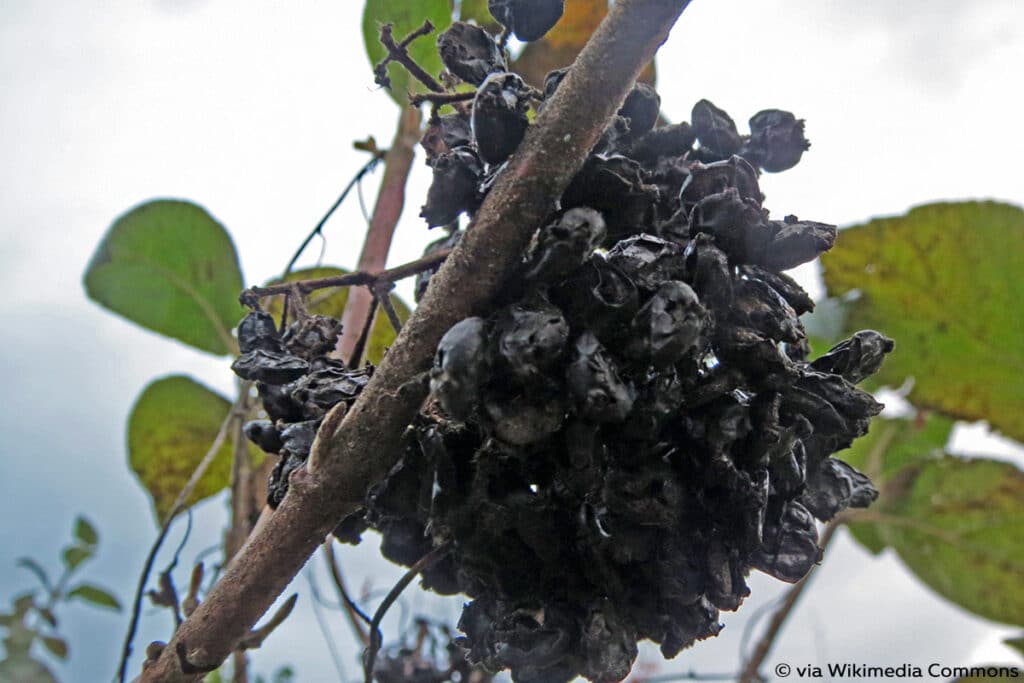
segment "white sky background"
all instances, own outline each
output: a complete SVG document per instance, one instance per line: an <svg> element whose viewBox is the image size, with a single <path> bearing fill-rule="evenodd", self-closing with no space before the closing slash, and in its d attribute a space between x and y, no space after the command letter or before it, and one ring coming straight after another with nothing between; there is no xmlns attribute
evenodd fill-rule
<svg viewBox="0 0 1024 683"><path fill-rule="evenodd" d="M0 12L0 312L6 330L0 359L3 480L0 504L0 600L31 584L31 576L13 566L16 556L31 555L53 567L76 513L86 512L102 531L101 554L84 575L114 588L126 604L155 529L148 501L125 465L124 420L138 392L156 376L184 372L228 393L233 386L228 364L134 327L85 300L80 278L95 245L115 217L137 203L156 196L189 198L206 206L232 232L249 285L279 273L290 253L365 159L350 144L369 135L388 145L397 107L374 86L359 30L362 1L171 0L78 2L3 0ZM668 117L687 120L692 103L706 96L741 123L760 108L786 108L805 118L813 147L796 169L761 181L772 210L843 225L940 199L993 198L1024 204L1021 73L1024 68L1024 4L1014 0L761 0L694 0L659 56L659 88ZM798 664L844 661L878 664L1014 661L998 641L1008 633L938 599L906 575L894 557L872 558L842 535L768 661ZM106 681L115 668L126 618L74 606L64 612L62 627L70 637L73 664L55 667L63 681ZM292 663L303 683L338 680L311 611L308 585L300 579L300 609L254 658L257 671ZM734 668L745 619L778 594L782 584L755 574L752 596L718 639L698 646L666 665L647 653L660 670L728 671ZM390 263L414 259L433 236L416 216L430 180L419 158ZM354 196L328 225L327 263L353 266L365 226ZM353 585L388 586L398 572L367 549L340 554ZM217 541L225 503L220 498L201 507L184 562ZM132 671L147 641L168 637L169 615L146 608ZM349 634L337 612L326 612L351 680L358 672ZM984 429L974 428L956 441L962 449L979 448ZM412 611L436 604L412 591L407 603ZM983 444L1013 457L1012 448L990 440ZM371 205L379 175L364 184ZM457 615L457 599L435 613Z"/></svg>

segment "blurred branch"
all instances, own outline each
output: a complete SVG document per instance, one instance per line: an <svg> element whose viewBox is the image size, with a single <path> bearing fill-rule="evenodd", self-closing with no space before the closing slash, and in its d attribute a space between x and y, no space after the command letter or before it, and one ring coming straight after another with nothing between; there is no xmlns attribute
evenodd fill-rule
<svg viewBox="0 0 1024 683"><path fill-rule="evenodd" d="M414 157L414 150L420 136L421 115L419 109L408 107L402 111L393 141L384 159L385 170L369 227L357 265L357 271L378 272L384 269L394 233L404 207L406 186ZM370 292L362 289L356 289L350 292L342 318L342 333L338 340L336 355L346 360L350 358L358 340L358 334L369 314L373 297Z"/></svg>

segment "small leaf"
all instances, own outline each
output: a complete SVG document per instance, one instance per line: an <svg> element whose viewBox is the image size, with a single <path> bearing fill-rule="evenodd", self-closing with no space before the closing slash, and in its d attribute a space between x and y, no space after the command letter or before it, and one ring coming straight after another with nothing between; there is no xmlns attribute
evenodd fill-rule
<svg viewBox="0 0 1024 683"><path fill-rule="evenodd" d="M877 538L886 546L892 547L907 566L919 579L943 597L984 618L1011 624L1024 624L1024 586L1019 579L1024 573L1024 545L1021 541L1020 521L1024 515L1024 472L1007 463L988 459L963 459L945 455L911 462L886 479L880 499L869 510L855 515L853 519L872 525Z"/></svg>
<svg viewBox="0 0 1024 683"><path fill-rule="evenodd" d="M340 319L344 310L350 287L317 290L308 296L308 313L328 316ZM384 312L379 309L374 321L365 356L372 363L379 364L385 350L393 344L396 335ZM343 269L330 267L319 267L296 271L288 275L287 282L345 275L351 272ZM284 297L280 296L263 301L267 311L273 315L275 320L279 323ZM411 308L396 296L392 295L391 299L399 319L404 323L411 314ZM281 283L279 278L266 283L269 285Z"/></svg>
<svg viewBox="0 0 1024 683"><path fill-rule="evenodd" d="M99 539L98 533L95 528L85 517L80 516L76 518L74 530L74 537L82 544L88 546L97 546Z"/></svg>
<svg viewBox="0 0 1024 683"><path fill-rule="evenodd" d="M1016 638L1010 638L1003 641L1007 646L1012 648L1017 651L1024 656L1024 635Z"/></svg>
<svg viewBox="0 0 1024 683"><path fill-rule="evenodd" d="M129 465L151 497L158 524L164 519L191 476L212 445L219 430L230 409L229 401L186 376L177 375L159 379L147 386L136 402L128 419L128 453ZM230 440L226 440L208 470L198 483L187 504L191 505L224 489L230 482L232 451Z"/></svg>
<svg viewBox="0 0 1024 683"><path fill-rule="evenodd" d="M365 48L371 65L367 72L372 77L372 68L385 58L387 51L380 41L380 27L384 24L392 24L395 41L399 42L407 35L421 26L426 19L436 28L432 34L417 39L408 46L408 54L428 74L437 78L443 69L436 45L436 37L450 25L452 14L449 0L418 0L414 3L407 0L367 0L362 21L362 28ZM401 107L407 105L409 91L422 92L426 89L411 77L403 66L392 61L388 66L388 74L391 80L390 95Z"/></svg>
<svg viewBox="0 0 1024 683"><path fill-rule="evenodd" d="M20 656L8 652L8 656L0 662L0 683L57 683L57 680L44 664L26 655Z"/></svg>
<svg viewBox="0 0 1024 683"><path fill-rule="evenodd" d="M43 644L49 652L50 652L59 659L66 659L68 655L68 646L65 640L57 637L44 636L42 639Z"/></svg>
<svg viewBox="0 0 1024 683"><path fill-rule="evenodd" d="M866 328L879 330L896 341L896 350L889 355L878 376L879 381L898 387L909 377L915 379L908 400L920 407L933 408L953 417L969 421L984 420L1008 436L1024 441L1024 384L1020 380L1024 359L1019 310L1024 299L1024 210L1015 206L993 202L936 203L916 208L904 216L876 220L840 231L835 248L822 256L825 283L830 297L860 292L849 304L843 334Z"/></svg>
<svg viewBox="0 0 1024 683"><path fill-rule="evenodd" d="M32 573L39 581L44 589L48 592L52 592L52 586L45 571L34 559L27 557L22 557L17 560L16 565L25 569Z"/></svg>
<svg viewBox="0 0 1024 683"><path fill-rule="evenodd" d="M68 599L76 598L99 607L109 608L118 611L122 610L119 602L115 597L105 590L94 585L82 583L68 592Z"/></svg>
<svg viewBox="0 0 1024 683"><path fill-rule="evenodd" d="M91 549L75 545L77 546L69 546L64 549L62 556L65 566L70 570L74 570L84 562L93 556L93 552Z"/></svg>
<svg viewBox="0 0 1024 683"><path fill-rule="evenodd" d="M138 206L118 218L107 232L90 261L83 280L88 296L110 310L144 327L216 355L235 353L237 346L230 332L244 313L237 299L243 285L237 254L229 234L206 210L188 201L156 200Z"/></svg>

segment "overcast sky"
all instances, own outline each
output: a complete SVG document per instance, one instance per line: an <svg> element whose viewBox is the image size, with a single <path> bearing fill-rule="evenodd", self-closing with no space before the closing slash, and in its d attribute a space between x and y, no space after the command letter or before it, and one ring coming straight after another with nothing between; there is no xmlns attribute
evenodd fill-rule
<svg viewBox="0 0 1024 683"><path fill-rule="evenodd" d="M296 3L229 0L5 0L0 6L0 298L0 317L6 324L0 367L5 398L0 415L4 480L0 507L0 600L31 583L30 575L13 567L16 556L32 555L52 567L76 513L86 512L103 534L100 557L85 573L116 591L126 604L155 530L148 501L125 465L124 420L139 391L156 376L184 372L227 393L233 386L226 360L208 357L130 325L85 300L80 277L97 242L115 217L137 203L157 196L199 201L233 233L248 285L280 272L284 259L365 159L350 144L371 135L388 144L398 108L374 86L359 30L362 1L314 0ZM762 182L772 212L845 225L942 199L993 198L1024 205L1021 73L1024 69L1024 4L1017 0L694 0L659 56L659 88L668 117L687 120L693 102L707 97L742 122L761 108L786 108L805 118L813 147L798 168ZM940 663L954 665L1013 659L998 641L1008 633L938 599L908 576L891 555L872 558L842 535L768 662ZM71 665L55 666L64 682L106 681L115 669L126 618L76 607L67 610L62 626L71 639ZM302 683L338 680L312 611L307 582L299 579L300 609L254 658L256 669L267 674L279 663L295 665ZM726 615L724 634L664 665L651 650L643 656L662 670L727 671L734 668L745 619L779 594L778 582L754 575L753 595L737 615ZM414 259L432 237L416 216L429 180L419 159L390 262ZM356 202L351 200L328 226L327 262L352 267L365 226ZM399 573L366 549L340 555L353 585L384 587ZM224 500L201 505L186 560L217 541L224 518ZM355 653L338 612L326 613L350 680L357 675ZM956 449L1014 452L977 426L958 435ZM135 651L170 634L168 616L148 609ZM407 608L455 616L459 601L435 602L411 590ZM364 186L368 202L375 196L376 177ZM813 291L813 268L799 273Z"/></svg>

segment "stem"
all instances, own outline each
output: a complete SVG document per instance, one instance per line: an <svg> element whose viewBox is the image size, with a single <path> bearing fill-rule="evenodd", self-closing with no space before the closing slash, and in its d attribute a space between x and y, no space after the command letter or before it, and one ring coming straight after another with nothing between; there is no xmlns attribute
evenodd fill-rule
<svg viewBox="0 0 1024 683"><path fill-rule="evenodd" d="M808 574L789 590L785 598L773 615L764 634L759 641L738 679L738 683L753 683L764 680L758 671L771 650L786 621L817 570L815 566ZM827 548L833 539L835 533L843 523L838 518L826 524L820 540L820 546L823 550Z"/></svg>
<svg viewBox="0 0 1024 683"><path fill-rule="evenodd" d="M410 568L396 583L385 597L375 613L370 626L370 644L365 654L364 673L364 683L372 683L374 665L377 653L382 644L382 635L380 629L380 625L384 617L391 606L412 580L423 571L432 566L449 552L451 544L445 543L435 548L416 561Z"/></svg>
<svg viewBox="0 0 1024 683"><path fill-rule="evenodd" d="M252 287L244 291L240 298L243 305L253 306L262 298L290 294L296 289L304 295L317 290L345 286L373 286L379 283L397 281L437 267L441 263L451 254L452 249L443 249L424 256L419 259L379 272L358 271L344 275L307 280L303 280L260 287Z"/></svg>
<svg viewBox="0 0 1024 683"><path fill-rule="evenodd" d="M686 6L689 0L617 0L546 107L536 120L483 203L469 231L431 281L430 288L363 391L336 429L320 430L307 465L291 474L289 495L256 533L161 655L141 674L143 683L193 681L217 667L278 596L338 523L362 505L368 487L383 478L401 455L402 435L427 396L427 385L413 380L428 369L441 336L460 319L486 310L508 276L513 273L533 233L545 221L632 86Z"/></svg>
<svg viewBox="0 0 1024 683"><path fill-rule="evenodd" d="M385 170L370 225L357 266L357 271L376 272L384 269L392 238L404 206L406 185L414 157L414 150L420 136L421 115L418 109L406 108L401 114L395 137L385 157ZM343 359L349 359L357 343L359 334L369 313L373 296L369 291L360 288L351 291L341 320L343 328L335 354Z"/></svg>
<svg viewBox="0 0 1024 683"><path fill-rule="evenodd" d="M330 575L338 593L349 623L358 641L366 648L369 644L369 635L364 627L364 623L368 625L373 621L363 613L348 594L342 574L334 554L332 538L328 538L323 542L322 551L326 561Z"/></svg>

